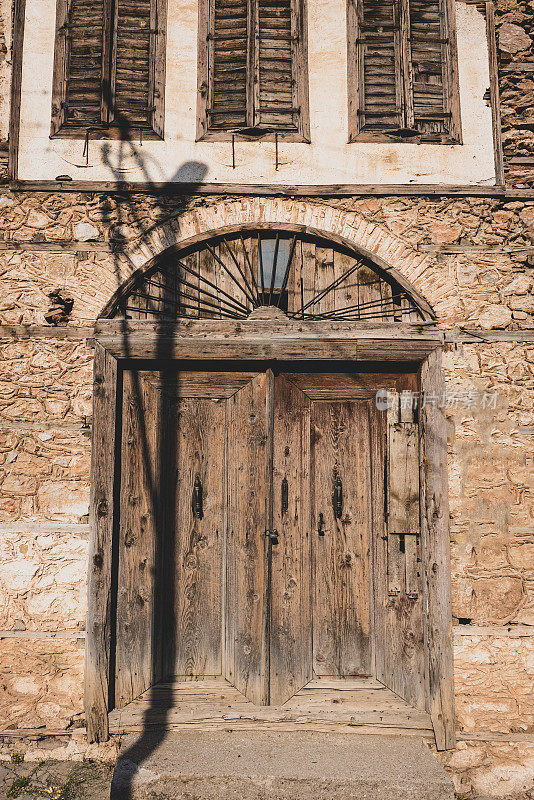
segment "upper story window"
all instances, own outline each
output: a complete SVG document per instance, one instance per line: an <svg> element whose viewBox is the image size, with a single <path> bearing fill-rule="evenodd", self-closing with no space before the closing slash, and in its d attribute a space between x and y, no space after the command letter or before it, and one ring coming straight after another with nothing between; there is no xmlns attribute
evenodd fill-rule
<svg viewBox="0 0 534 800"><path fill-rule="evenodd" d="M349 141L399 141L461 143L459 96L453 0L348 0L348 77L349 99Z"/></svg>
<svg viewBox="0 0 534 800"><path fill-rule="evenodd" d="M57 10L51 136L84 136L89 131L95 135L119 137L136 134L141 130L146 137L163 138L164 111L165 39L165 0L58 0Z"/></svg>
<svg viewBox="0 0 534 800"><path fill-rule="evenodd" d="M199 87L197 139L227 139L238 132L252 136L266 136L276 133L287 141L309 141L307 57L307 26L305 0L200 0L199 49Z"/></svg>

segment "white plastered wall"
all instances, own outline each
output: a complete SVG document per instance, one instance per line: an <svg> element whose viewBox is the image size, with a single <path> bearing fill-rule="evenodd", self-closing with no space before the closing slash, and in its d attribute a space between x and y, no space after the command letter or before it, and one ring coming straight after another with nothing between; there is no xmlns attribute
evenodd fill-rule
<svg viewBox="0 0 534 800"><path fill-rule="evenodd" d="M66 174L77 180L171 181L255 184L393 184L400 183L491 185L495 183L491 111L483 96L489 86L488 59L484 18L473 4L456 3L463 145L347 143L346 0L310 0L309 5L309 65L311 144L289 143L279 144L279 167L275 169L274 143L236 142L236 168L232 168L231 143L196 142L197 0L169 0L166 96L165 141L145 141L141 146L101 140L91 141L87 167L83 155L83 140L49 139L56 0L27 0L21 110L19 178L23 180L52 180Z"/></svg>

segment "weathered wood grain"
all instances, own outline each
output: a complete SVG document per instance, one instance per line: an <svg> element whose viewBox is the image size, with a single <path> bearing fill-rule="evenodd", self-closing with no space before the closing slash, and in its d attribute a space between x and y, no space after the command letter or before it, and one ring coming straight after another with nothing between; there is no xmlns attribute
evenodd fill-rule
<svg viewBox="0 0 534 800"><path fill-rule="evenodd" d="M108 720L112 610L112 545L116 511L115 506L117 398L117 362L100 346L96 344L94 366L93 412L96 416L96 422L93 427L92 442L89 555L88 592L89 599L86 628L85 697L85 709L87 734L90 741L105 741L108 737Z"/></svg>
<svg viewBox="0 0 534 800"><path fill-rule="evenodd" d="M269 650L270 656L270 704L281 705L310 680L312 675L311 583L310 478L310 399L282 375L278 375L274 383L273 457L273 526L278 532L278 544L272 544L271 552ZM282 483L287 482L287 510L282 510Z"/></svg>
<svg viewBox="0 0 534 800"><path fill-rule="evenodd" d="M226 552L226 593L225 676L243 695L259 705L268 703L267 589L268 581L268 537L264 536L267 527L268 485L268 441L267 375L261 374L251 381L228 401L228 522Z"/></svg>
<svg viewBox="0 0 534 800"><path fill-rule="evenodd" d="M436 745L439 750L453 748L455 743L454 700L454 672L453 667L449 521L447 453L447 433L445 411L435 399L442 397L444 392L444 379L442 368L441 350L437 350L426 359L421 367L421 390L427 397L420 414L421 436L422 528L423 594L424 598L425 638L429 693L429 709L436 737Z"/></svg>
<svg viewBox="0 0 534 800"><path fill-rule="evenodd" d="M170 430L176 438L176 475L174 507L176 518L175 575L176 653L173 673L200 677L211 674L221 674L222 588L222 556L224 532L225 474L225 450L224 446L225 406L223 400L184 399L176 402L170 420ZM196 517L193 507L193 488L198 477L202 488L202 518Z"/></svg>
<svg viewBox="0 0 534 800"><path fill-rule="evenodd" d="M121 708L148 688L154 678L153 660L156 656L153 647L154 643L155 591L158 507L159 487L157 464L159 439L156 412L157 400L153 391L145 385L138 373L129 370L124 372L123 381L121 471L118 570L115 702Z"/></svg>
<svg viewBox="0 0 534 800"><path fill-rule="evenodd" d="M370 616L370 571L369 557L371 532L370 497L369 428L367 402L330 401L312 403L312 530L314 557L313 571L314 603L314 670L316 674L346 676L371 674ZM337 518L333 504L334 485L338 478L342 483L343 507L341 517Z"/></svg>

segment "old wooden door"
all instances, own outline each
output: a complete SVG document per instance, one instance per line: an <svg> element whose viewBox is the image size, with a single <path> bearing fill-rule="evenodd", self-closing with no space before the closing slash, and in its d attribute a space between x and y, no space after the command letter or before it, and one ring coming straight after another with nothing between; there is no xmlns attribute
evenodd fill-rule
<svg viewBox="0 0 534 800"><path fill-rule="evenodd" d="M280 705L312 679L375 674L376 650L376 635L371 620L373 527L384 538L376 513L383 515L383 461L384 413L376 408L374 382L350 373L259 371L237 371L125 372L123 382L123 425L118 578L115 705L122 706L157 681L172 675L195 678L223 676L253 703ZM374 544L378 559L384 561L383 548ZM381 587L384 608L387 600L387 587ZM375 615L381 600L374 597Z"/></svg>

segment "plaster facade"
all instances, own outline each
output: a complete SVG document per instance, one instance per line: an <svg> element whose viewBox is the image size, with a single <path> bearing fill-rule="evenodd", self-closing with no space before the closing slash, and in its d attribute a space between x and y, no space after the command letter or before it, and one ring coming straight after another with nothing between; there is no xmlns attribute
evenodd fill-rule
<svg viewBox="0 0 534 800"><path fill-rule="evenodd" d="M195 182L284 185L433 183L491 185L495 183L491 114L489 102L484 98L490 83L484 16L472 5L456 3L463 145L347 143L348 131L346 0L318 0L308 3L310 114L311 144L279 142L279 164L276 169L274 142L235 142L236 167L232 168L232 145L228 142L196 142L197 52L198 0L168 4L165 141L143 141L142 147L114 141L92 140L86 164L83 139L49 139L55 27L55 0L27 0L22 86L19 176L20 180L53 180L60 175L68 175L74 180L107 180L161 182Z"/></svg>

